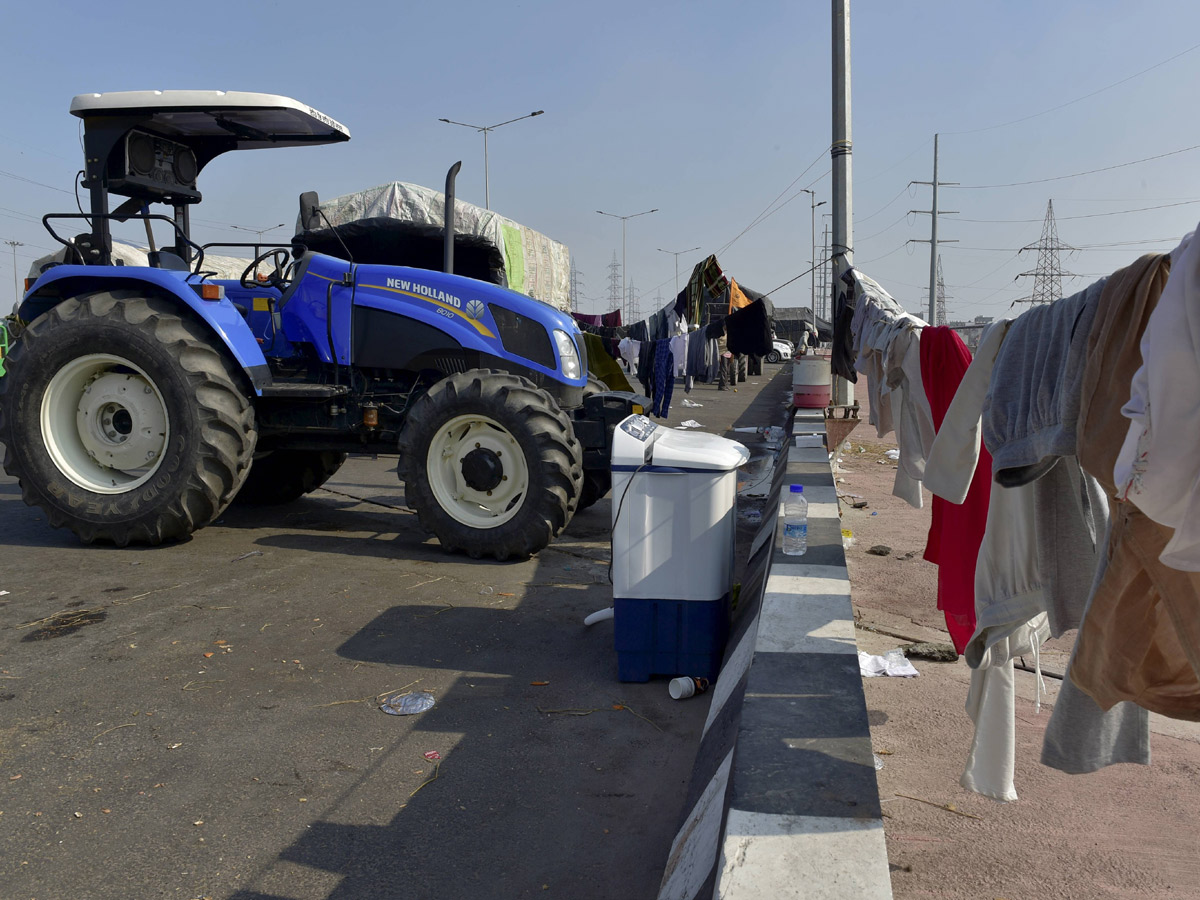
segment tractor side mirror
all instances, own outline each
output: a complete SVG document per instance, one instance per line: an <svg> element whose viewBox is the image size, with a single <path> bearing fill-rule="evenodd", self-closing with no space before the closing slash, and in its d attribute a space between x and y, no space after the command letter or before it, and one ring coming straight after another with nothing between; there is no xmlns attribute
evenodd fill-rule
<svg viewBox="0 0 1200 900"><path fill-rule="evenodd" d="M301 229L306 232L320 228L319 201L317 192L313 191L303 192L299 197Z"/></svg>

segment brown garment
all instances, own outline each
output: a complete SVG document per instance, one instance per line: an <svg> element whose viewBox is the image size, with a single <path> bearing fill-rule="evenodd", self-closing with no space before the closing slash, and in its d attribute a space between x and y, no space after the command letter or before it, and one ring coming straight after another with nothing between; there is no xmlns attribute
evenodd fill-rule
<svg viewBox="0 0 1200 900"><path fill-rule="evenodd" d="M742 290L738 285L735 279L730 278L729 297L729 303L728 312L731 313L736 309L740 309L749 305L752 301Z"/></svg>
<svg viewBox="0 0 1200 900"><path fill-rule="evenodd" d="M1117 499L1112 470L1129 426L1120 409L1129 398L1132 377L1141 364L1140 341L1169 274L1170 256L1150 254L1110 276L1102 294L1088 344L1077 430L1078 456L1082 468L1097 479L1110 498L1111 519L1106 568L1098 581L1080 629L1070 672L1073 682L1106 710L1124 699L1169 717L1200 721L1200 573L1179 571L1163 565L1157 558L1174 532L1150 520L1134 504Z"/></svg>

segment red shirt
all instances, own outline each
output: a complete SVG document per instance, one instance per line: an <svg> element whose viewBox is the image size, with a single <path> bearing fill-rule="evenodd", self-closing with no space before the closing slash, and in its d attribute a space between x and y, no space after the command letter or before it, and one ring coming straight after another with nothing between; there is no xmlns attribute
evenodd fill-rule
<svg viewBox="0 0 1200 900"><path fill-rule="evenodd" d="M980 446L979 459L964 504L953 504L934 494L932 501L932 522L923 558L939 566L937 606L944 613L948 629L956 651L961 655L976 627L974 582L977 559L986 524L991 484L992 460L985 447ZM949 327L927 327L921 332L920 349L921 375L931 410L935 431L940 429L947 410L972 359L971 353L958 335Z"/></svg>

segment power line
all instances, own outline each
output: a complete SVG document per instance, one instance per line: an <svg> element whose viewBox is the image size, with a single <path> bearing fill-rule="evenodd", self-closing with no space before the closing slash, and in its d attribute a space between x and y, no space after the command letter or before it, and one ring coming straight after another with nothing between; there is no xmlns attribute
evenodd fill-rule
<svg viewBox="0 0 1200 900"><path fill-rule="evenodd" d="M1181 235L1150 239L1140 239L1125 241L1089 244L1084 244L1070 248L1075 251L1112 249L1150 244L1159 244L1173 242L1178 243ZM948 248L948 249L985 252L1014 252L1012 247L959 247Z"/></svg>
<svg viewBox="0 0 1200 900"><path fill-rule="evenodd" d="M1200 144L1177 150L1123 163L1072 174L1012 183L979 185L958 185L957 188L961 190L1001 188L1038 184L1069 179L1117 169L1164 158L1200 149Z"/></svg>
<svg viewBox="0 0 1200 900"><path fill-rule="evenodd" d="M905 212L896 220L884 228L871 235L856 239L860 246L866 242L880 235L885 233L898 224L909 218L912 212Z"/></svg>
<svg viewBox="0 0 1200 900"><path fill-rule="evenodd" d="M1171 62L1200 48L1200 44L1196 44L1164 60L1138 72L1082 96L1050 108L1013 120L973 130L954 132L941 132L950 135L968 135L980 133L1016 124L1057 111L1097 95L1134 79Z"/></svg>
<svg viewBox="0 0 1200 900"><path fill-rule="evenodd" d="M23 182L43 187L70 195L73 195L73 192L58 187L34 180L6 171L0 170L1 175Z"/></svg>
<svg viewBox="0 0 1200 900"><path fill-rule="evenodd" d="M831 147L826 146L813 161L760 212L757 217L735 237L716 251L717 255L724 252L746 233L753 228L769 215L772 207L810 170L822 160Z"/></svg>
<svg viewBox="0 0 1200 900"><path fill-rule="evenodd" d="M1139 208L1098 213L1055 217L1060 221L1075 220L1114 216L1176 207L1200 203L1200 199L1197 199ZM1038 219L979 219L959 218L954 221L987 224L1028 224L1043 221Z"/></svg>
<svg viewBox="0 0 1200 900"><path fill-rule="evenodd" d="M891 200L875 212L868 216L854 220L856 225L860 225L881 213L893 204L908 191L910 196L916 196L911 191L912 183L910 182Z"/></svg>

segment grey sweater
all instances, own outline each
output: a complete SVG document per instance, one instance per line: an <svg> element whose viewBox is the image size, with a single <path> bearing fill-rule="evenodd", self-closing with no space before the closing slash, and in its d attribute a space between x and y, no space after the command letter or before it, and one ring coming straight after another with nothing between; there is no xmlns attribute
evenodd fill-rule
<svg viewBox="0 0 1200 900"><path fill-rule="evenodd" d="M1027 484L1049 471L1058 457L1076 455L1076 432L1086 347L1106 277L1076 294L1050 304L1033 307L1013 321L996 360L982 414L982 438L993 459L993 473L996 483L1009 487Z"/></svg>

